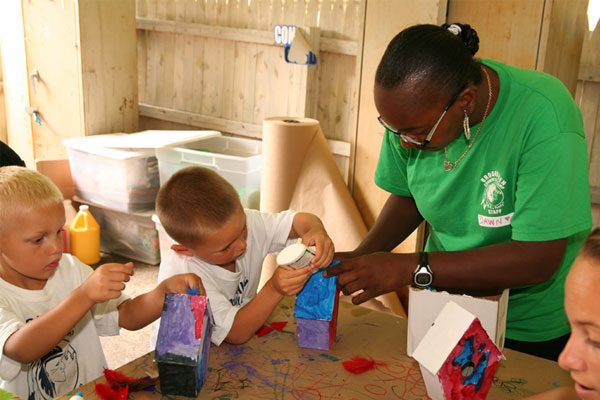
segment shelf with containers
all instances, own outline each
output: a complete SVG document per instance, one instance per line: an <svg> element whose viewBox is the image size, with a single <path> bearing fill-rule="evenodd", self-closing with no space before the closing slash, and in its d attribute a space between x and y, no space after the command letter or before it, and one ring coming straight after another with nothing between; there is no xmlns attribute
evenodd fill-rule
<svg viewBox="0 0 600 400"><path fill-rule="evenodd" d="M171 240L161 227L156 215L157 224L152 220L156 195L161 184L177 171L188 166L202 166L214 170L234 186L244 207L258 209L259 205L262 158L262 143L257 140L222 136L218 131L146 131L132 134L110 134L63 140L67 150L77 198L83 203L91 206L92 213L98 220L104 233L101 237L103 251L118 254L151 264L159 263L161 254L168 250ZM168 243L159 246L154 244L155 236Z"/></svg>

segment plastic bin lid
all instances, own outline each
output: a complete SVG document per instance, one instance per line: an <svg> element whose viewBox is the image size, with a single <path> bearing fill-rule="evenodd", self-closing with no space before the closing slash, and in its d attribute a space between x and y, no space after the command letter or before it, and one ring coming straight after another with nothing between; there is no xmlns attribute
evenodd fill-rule
<svg viewBox="0 0 600 400"><path fill-rule="evenodd" d="M222 134L217 131L182 131L160 130L150 130L129 134L121 133L94 135L83 137L66 139L61 142L64 146L81 151L115 159L123 160L147 156L155 154L152 150L157 148L174 146L193 141L219 136Z"/></svg>
<svg viewBox="0 0 600 400"><path fill-rule="evenodd" d="M221 132L208 130L204 131L188 131L166 130L149 130L141 132L121 135L117 138L113 138L106 146L112 148L132 148L137 149L146 148L150 148L154 149L163 147L180 145L188 142L220 136Z"/></svg>
<svg viewBox="0 0 600 400"><path fill-rule="evenodd" d="M101 135L95 135L76 138L72 138L63 140L62 143L65 147L76 150L108 158L119 160L125 160L153 156L154 152L149 149L145 149L141 148L137 151L130 149L118 149L110 148L109 145L112 141L127 134L103 134Z"/></svg>

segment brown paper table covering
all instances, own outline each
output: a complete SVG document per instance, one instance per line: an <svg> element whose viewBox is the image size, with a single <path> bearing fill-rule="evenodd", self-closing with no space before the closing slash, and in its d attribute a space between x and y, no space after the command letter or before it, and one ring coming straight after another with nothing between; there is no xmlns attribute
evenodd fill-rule
<svg viewBox="0 0 600 400"><path fill-rule="evenodd" d="M210 350L208 378L197 399L427 399L426 392L418 365L414 360L406 356L406 335L407 321L401 318L344 302L340 302L336 342L330 351L307 349L297 347L296 327L293 315L293 298L288 297L278 306L268 321L289 321L282 332L274 331L260 338L254 336L247 344L213 346ZM554 362L505 349L506 360L501 361L487 399L516 399L553 388L573 384L568 374ZM157 376L157 368L150 353L120 367L119 371L133 377ZM384 364L377 365L374 369L359 375L351 374L342 367L342 362L355 356L369 357ZM161 396L159 385L155 392L139 392L130 394L130 399L176 399L184 397ZM95 399L94 388L96 382L105 382L103 377L78 389L86 399Z"/></svg>

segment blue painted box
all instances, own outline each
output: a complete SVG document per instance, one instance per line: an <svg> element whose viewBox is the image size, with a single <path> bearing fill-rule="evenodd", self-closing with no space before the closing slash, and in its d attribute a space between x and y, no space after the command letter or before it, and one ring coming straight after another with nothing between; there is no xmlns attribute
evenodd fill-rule
<svg viewBox="0 0 600 400"><path fill-rule="evenodd" d="M203 296L186 294L166 294L158 334L156 349L154 358L158 365L160 380L160 387L162 394L196 397L205 382L208 371L208 361L212 329L214 322L207 297Z"/></svg>
<svg viewBox="0 0 600 400"><path fill-rule="evenodd" d="M337 287L337 277L324 278L321 271L312 275L307 282L301 292L297 294L294 311L294 315L297 319L297 323L298 345L301 347L325 350L330 350L336 335L337 319L339 299L339 290ZM331 265L335 265L338 262L334 260Z"/></svg>

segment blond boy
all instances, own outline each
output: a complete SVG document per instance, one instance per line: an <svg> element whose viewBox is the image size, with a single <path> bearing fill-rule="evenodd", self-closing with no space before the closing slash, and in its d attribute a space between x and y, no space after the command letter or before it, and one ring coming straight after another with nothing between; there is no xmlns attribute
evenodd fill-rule
<svg viewBox="0 0 600 400"><path fill-rule="evenodd" d="M211 170L200 167L189 167L176 172L161 188L157 197L157 213L165 230L179 245L171 249L161 263L159 274L159 281L177 273L192 272L200 276L209 299L215 322L212 340L217 346L223 341L234 344L245 343L259 329L282 298L299 292L315 268L327 267L333 258L334 246L321 222L315 215L288 210L277 214L269 214L243 208L236 190L227 181ZM279 267L261 289L257 291L264 257L269 253L276 254L287 245L295 242L300 237L305 245L316 247L316 255L311 265L298 270L287 269Z"/></svg>
<svg viewBox="0 0 600 400"><path fill-rule="evenodd" d="M193 274L177 276L165 281L152 291L132 299L121 293L133 272L133 264L105 264L94 270L71 255L62 254L62 233L65 217L62 194L48 178L25 167L0 167L0 348L0 388L13 392L25 399L51 399L66 393L100 376L106 363L98 335L118 335L120 326L130 330L140 329L160 317L165 292L185 293L187 287L200 287L201 283Z"/></svg>

